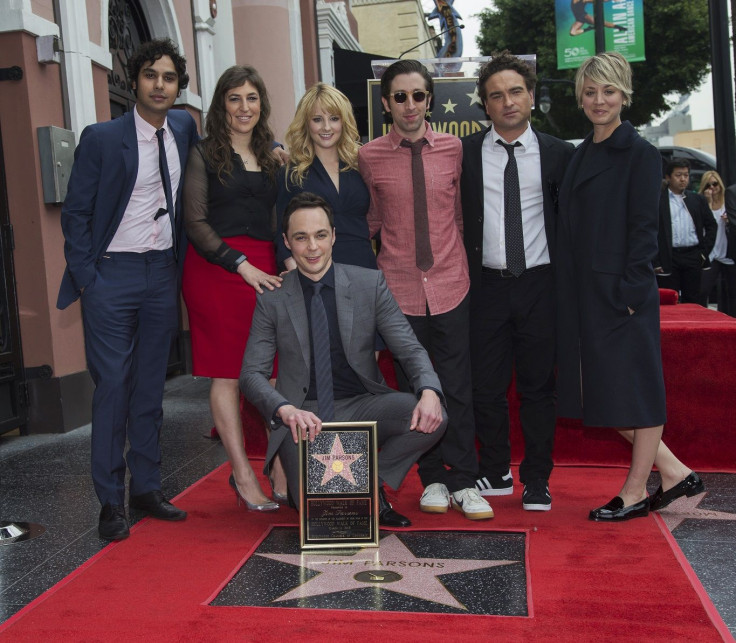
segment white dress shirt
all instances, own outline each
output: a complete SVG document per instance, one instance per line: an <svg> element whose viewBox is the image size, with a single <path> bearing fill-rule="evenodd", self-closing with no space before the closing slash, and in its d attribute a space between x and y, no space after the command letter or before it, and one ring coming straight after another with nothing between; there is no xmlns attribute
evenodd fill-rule
<svg viewBox="0 0 736 643"><path fill-rule="evenodd" d="M170 217L166 215L153 219L160 208L166 209L166 202L159 167L159 153L156 128L142 118L134 107L134 117L138 148L138 173L132 193L122 219L107 250L111 252L135 252L140 253L152 250L165 250L172 247L172 233ZM168 119L163 123L165 149L170 178L174 210L176 211L176 200L181 171L178 150L175 139L168 126Z"/></svg>
<svg viewBox="0 0 736 643"><path fill-rule="evenodd" d="M668 189L671 221L672 229L672 248L686 248L698 246L699 242L693 219L686 206L684 200L684 194L677 195Z"/></svg>
<svg viewBox="0 0 736 643"><path fill-rule="evenodd" d="M518 169L526 266L530 268L550 262L544 221L540 150L538 140L530 125L516 141L504 141L510 145L519 141L520 145L514 151ZM484 192L483 266L496 269L507 269L506 260L504 213L504 172L508 159L508 152L496 142L500 137L493 126L482 144L482 157Z"/></svg>

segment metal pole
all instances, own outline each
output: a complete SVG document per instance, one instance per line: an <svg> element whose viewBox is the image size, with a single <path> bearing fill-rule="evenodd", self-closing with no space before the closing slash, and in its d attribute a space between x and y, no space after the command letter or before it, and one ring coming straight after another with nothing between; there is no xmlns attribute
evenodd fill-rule
<svg viewBox="0 0 736 643"><path fill-rule="evenodd" d="M711 43L711 61L713 81L713 94L716 152L718 170L726 185L736 184L736 128L734 120L734 98L731 80L731 69L729 45L728 13L726 0L709 0L709 8Z"/></svg>
<svg viewBox="0 0 736 643"><path fill-rule="evenodd" d="M605 38L604 13L603 0L595 0L594 7L595 46L596 54L604 52L606 51Z"/></svg>

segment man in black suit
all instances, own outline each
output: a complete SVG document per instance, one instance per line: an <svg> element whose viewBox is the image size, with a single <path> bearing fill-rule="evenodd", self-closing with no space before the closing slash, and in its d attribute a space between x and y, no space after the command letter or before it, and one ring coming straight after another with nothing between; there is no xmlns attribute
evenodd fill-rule
<svg viewBox="0 0 736 643"><path fill-rule="evenodd" d="M513 368L516 374L516 388L521 396L521 421L525 442L525 456L520 467L520 478L524 486L522 501L525 510L550 510L551 502L548 481L553 465L552 454L556 418L554 364L555 340L552 242L555 232L557 189L574 148L570 144L533 130L529 124L536 80L535 72L523 61L506 51L496 56L479 71L478 93L493 124L489 129L464 138L461 186L465 243L469 265L471 285L470 333L474 407L477 434L481 445L478 486L482 495L509 495L514 491L510 467L509 422L507 392Z"/></svg>
<svg viewBox="0 0 736 643"><path fill-rule="evenodd" d="M686 191L689 181L689 162L685 159L673 158L665 167L665 181L659 207L658 255L653 264L660 288L668 288L679 292L683 303L695 303L705 306L707 301L707 293L701 292L702 271L710 269L708 257L715 243L717 232L717 225L704 196Z"/></svg>

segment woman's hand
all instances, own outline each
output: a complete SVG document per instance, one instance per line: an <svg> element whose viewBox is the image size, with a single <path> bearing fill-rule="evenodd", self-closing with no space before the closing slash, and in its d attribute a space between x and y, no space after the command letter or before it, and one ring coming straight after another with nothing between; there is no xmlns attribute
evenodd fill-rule
<svg viewBox="0 0 736 643"><path fill-rule="evenodd" d="M272 149L272 154L279 164L281 166L282 166L288 163L290 159L290 154L281 147L277 146Z"/></svg>
<svg viewBox="0 0 736 643"><path fill-rule="evenodd" d="M254 266L246 260L239 264L237 271L244 281L254 288L258 294L262 294L264 287L271 290L281 286L282 279L280 276L270 275L262 271Z"/></svg>
<svg viewBox="0 0 736 643"><path fill-rule="evenodd" d="M286 269L282 272L280 274L282 277L292 270L296 269L297 265L293 257L290 256L284 260L284 265Z"/></svg>

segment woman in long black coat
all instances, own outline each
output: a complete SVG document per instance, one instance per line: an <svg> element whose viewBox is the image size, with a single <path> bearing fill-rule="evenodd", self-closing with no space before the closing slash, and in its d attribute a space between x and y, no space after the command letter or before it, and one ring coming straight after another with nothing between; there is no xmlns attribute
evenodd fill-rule
<svg viewBox="0 0 736 643"><path fill-rule="evenodd" d="M621 108L631 103L631 67L618 53L602 53L587 60L576 73L576 93L579 104L593 125L593 131L576 151L566 173L559 195L560 217L557 242L558 336L558 415L581 418L586 426L616 427L633 444L631 468L618 496L589 514L592 520L615 521L648 515L650 505L645 486L654 461L662 474L662 484L651 501L651 509L660 509L682 495L693 495L703 490L702 481L660 442L666 416L660 345L658 288L651 263L657 251L658 205L661 186L661 158L657 150L638 135L630 123L620 121Z"/></svg>

